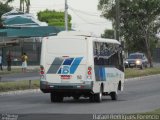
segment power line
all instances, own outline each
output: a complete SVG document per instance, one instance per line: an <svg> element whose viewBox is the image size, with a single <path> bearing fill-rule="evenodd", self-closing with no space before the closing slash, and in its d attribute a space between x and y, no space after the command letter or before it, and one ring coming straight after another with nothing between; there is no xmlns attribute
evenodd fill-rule
<svg viewBox="0 0 160 120"><path fill-rule="evenodd" d="M74 10L70 9L72 12L82 20L87 23L89 22L77 14Z"/></svg>
<svg viewBox="0 0 160 120"><path fill-rule="evenodd" d="M73 8L70 6L69 5L69 9L79 12L86 15L92 16L99 17L99 15L94 13L91 13L84 11Z"/></svg>
<svg viewBox="0 0 160 120"><path fill-rule="evenodd" d="M86 23L89 24L95 25L99 25L103 23L107 23L105 22L90 22L85 19L78 14L72 9L70 9L73 13Z"/></svg>

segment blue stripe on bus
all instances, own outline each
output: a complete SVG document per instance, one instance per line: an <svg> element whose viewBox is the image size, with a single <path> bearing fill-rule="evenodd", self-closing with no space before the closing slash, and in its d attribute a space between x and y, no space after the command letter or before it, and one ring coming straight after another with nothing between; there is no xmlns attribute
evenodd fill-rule
<svg viewBox="0 0 160 120"><path fill-rule="evenodd" d="M100 80L101 81L105 81L105 68L103 67L99 67Z"/></svg>
<svg viewBox="0 0 160 120"><path fill-rule="evenodd" d="M102 76L104 82L105 80L106 82L106 76L105 67L102 68L103 76L102 74L103 78Z"/></svg>
<svg viewBox="0 0 160 120"><path fill-rule="evenodd" d="M68 58L64 61L63 65L71 65L74 59L75 58Z"/></svg>
<svg viewBox="0 0 160 120"><path fill-rule="evenodd" d="M70 68L70 74L74 74L80 63L83 57L77 57L79 58L75 58L75 61L74 59L73 63Z"/></svg>
<svg viewBox="0 0 160 120"><path fill-rule="evenodd" d="M62 69L60 68L58 72L58 74L61 74Z"/></svg>

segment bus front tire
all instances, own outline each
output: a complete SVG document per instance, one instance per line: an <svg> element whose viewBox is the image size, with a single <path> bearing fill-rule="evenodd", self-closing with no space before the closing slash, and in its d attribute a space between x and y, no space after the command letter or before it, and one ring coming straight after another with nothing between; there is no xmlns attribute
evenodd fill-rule
<svg viewBox="0 0 160 120"><path fill-rule="evenodd" d="M112 100L117 100L118 98L117 93L115 92L111 92L110 95Z"/></svg>

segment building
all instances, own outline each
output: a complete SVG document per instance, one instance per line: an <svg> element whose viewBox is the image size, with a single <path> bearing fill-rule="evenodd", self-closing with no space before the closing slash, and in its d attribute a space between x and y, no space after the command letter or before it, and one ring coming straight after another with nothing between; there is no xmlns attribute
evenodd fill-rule
<svg viewBox="0 0 160 120"><path fill-rule="evenodd" d="M13 55L12 62L13 60L12 64L15 65L21 65L21 56L23 52L27 53L27 54L29 58L28 65L39 65L40 61L41 41L43 37L51 35L54 35L61 31L62 29L61 30L55 27L49 26L45 22L41 22L34 18L31 14L27 14L14 10L11 11L2 15L3 23L3 27L4 28L0 29L0 54L2 55L3 59L3 65L6 65L6 56L9 50L10 52L11 50L12 57Z"/></svg>

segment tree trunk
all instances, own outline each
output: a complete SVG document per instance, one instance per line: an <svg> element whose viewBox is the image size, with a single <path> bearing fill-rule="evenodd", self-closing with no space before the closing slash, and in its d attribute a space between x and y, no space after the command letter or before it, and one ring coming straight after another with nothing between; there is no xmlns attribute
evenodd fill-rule
<svg viewBox="0 0 160 120"><path fill-rule="evenodd" d="M150 66L151 67L153 67L152 57L150 48L149 35L149 31L147 29L146 34L145 40L147 53L148 59Z"/></svg>
<svg viewBox="0 0 160 120"><path fill-rule="evenodd" d="M30 11L30 5L28 3L27 6L26 13L29 13Z"/></svg>
<svg viewBox="0 0 160 120"><path fill-rule="evenodd" d="M20 11L22 11L22 1L20 0Z"/></svg>
<svg viewBox="0 0 160 120"><path fill-rule="evenodd" d="M23 12L25 12L25 8L24 1L22 2L23 6Z"/></svg>
<svg viewBox="0 0 160 120"><path fill-rule="evenodd" d="M26 11L24 12L29 13L30 11L30 0L23 0L26 6Z"/></svg>
<svg viewBox="0 0 160 120"><path fill-rule="evenodd" d="M148 56L150 67L153 67L153 63L152 59L151 52L150 50L146 50L148 51Z"/></svg>

